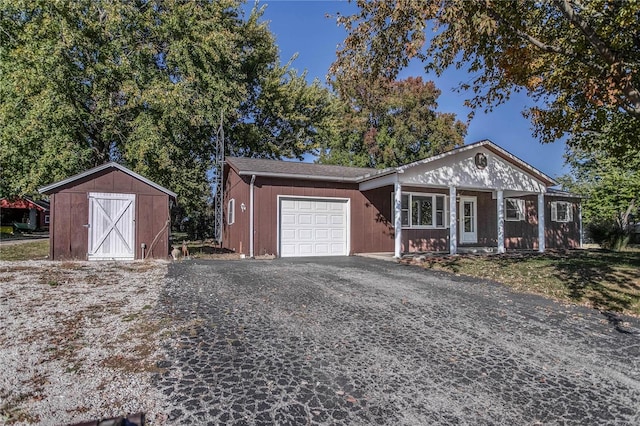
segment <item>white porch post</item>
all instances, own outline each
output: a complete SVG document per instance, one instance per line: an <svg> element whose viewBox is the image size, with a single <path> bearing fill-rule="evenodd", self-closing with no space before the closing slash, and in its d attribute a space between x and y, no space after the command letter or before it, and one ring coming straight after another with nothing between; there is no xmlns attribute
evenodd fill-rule
<svg viewBox="0 0 640 426"><path fill-rule="evenodd" d="M449 232L450 246L449 251L451 255L457 254L457 215L456 186L449 186Z"/></svg>
<svg viewBox="0 0 640 426"><path fill-rule="evenodd" d="M501 189L497 191L497 247L498 253L505 253L505 244L504 221L505 223L504 214L504 191Z"/></svg>
<svg viewBox="0 0 640 426"><path fill-rule="evenodd" d="M545 240L545 206L544 199L545 193L538 193L538 206L537 210L538 216L538 251L542 253L544 252L546 247Z"/></svg>
<svg viewBox="0 0 640 426"><path fill-rule="evenodd" d="M401 192L402 188L398 177L395 183L394 206L395 217L394 223L395 241L394 258L401 258L402 253L402 214L401 210L402 196Z"/></svg>

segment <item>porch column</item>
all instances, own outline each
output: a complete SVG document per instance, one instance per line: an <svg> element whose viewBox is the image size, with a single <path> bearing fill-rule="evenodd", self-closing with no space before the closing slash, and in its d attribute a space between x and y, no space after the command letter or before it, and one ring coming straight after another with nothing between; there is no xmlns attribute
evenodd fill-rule
<svg viewBox="0 0 640 426"><path fill-rule="evenodd" d="M505 239L504 226L504 193L502 189L497 191L497 247L498 253L505 253L505 247L504 243Z"/></svg>
<svg viewBox="0 0 640 426"><path fill-rule="evenodd" d="M394 222L395 242L394 257L400 259L402 254L402 214L401 210L402 196L401 192L402 188L398 179L395 183L394 206L394 218L395 218Z"/></svg>
<svg viewBox="0 0 640 426"><path fill-rule="evenodd" d="M449 251L451 255L458 253L457 252L457 213L456 186L449 186L449 234L450 246Z"/></svg>
<svg viewBox="0 0 640 426"><path fill-rule="evenodd" d="M545 240L545 206L544 199L545 193L538 193L538 206L537 210L538 216L538 252L544 252L546 247Z"/></svg>

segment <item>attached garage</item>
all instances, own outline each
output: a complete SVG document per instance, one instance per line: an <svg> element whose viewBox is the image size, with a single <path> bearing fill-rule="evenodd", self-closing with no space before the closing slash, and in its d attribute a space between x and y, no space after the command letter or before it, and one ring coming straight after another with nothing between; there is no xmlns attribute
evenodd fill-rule
<svg viewBox="0 0 640 426"><path fill-rule="evenodd" d="M169 254L170 220L170 204L176 200L176 194L117 163L108 163L64 180L41 188L40 192L50 196L50 259L55 260L70 259L93 260L131 260L149 258L167 258Z"/></svg>
<svg viewBox="0 0 640 426"><path fill-rule="evenodd" d="M279 197L279 253L281 257L336 256L344 256L349 254L349 199L324 199L297 197Z"/></svg>

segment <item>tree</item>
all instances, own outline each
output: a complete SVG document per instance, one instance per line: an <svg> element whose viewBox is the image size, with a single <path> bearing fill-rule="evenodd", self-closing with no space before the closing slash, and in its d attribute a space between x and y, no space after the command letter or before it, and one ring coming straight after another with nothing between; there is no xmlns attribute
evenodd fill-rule
<svg viewBox="0 0 640 426"><path fill-rule="evenodd" d="M358 79L334 81L334 87L339 94L341 105L337 106L341 111L341 125L334 129L335 135L327 138L319 160L324 163L381 168L398 166L431 156L462 145L466 130L466 125L456 119L454 114L437 112L437 99L440 93L433 82L425 82L419 77L410 77L405 80L393 81L381 78L373 83Z"/></svg>
<svg viewBox="0 0 640 426"><path fill-rule="evenodd" d="M534 125L535 134L543 142L552 142L566 134L576 137L568 142L582 149L590 149L591 135L602 136L613 127L605 125L615 120L624 122L630 127L640 128L640 35L637 24L640 20L640 2L599 0L507 1L407 0L377 1L355 0L360 12L350 16L339 16L338 20L349 33L330 72L340 80L364 75L374 81L381 76L392 78L414 57L424 61L427 69L440 74L448 67L465 68L473 75L471 82L461 84L459 89L470 89L474 95L466 103L475 109L483 107L488 110L508 99L513 92L524 90L540 105L525 112ZM625 135L624 144L619 144L612 154L621 156L627 151L640 150L640 137L638 131ZM427 38L426 30L430 24L434 32Z"/></svg>
<svg viewBox="0 0 640 426"><path fill-rule="evenodd" d="M574 149L567 152L567 163L571 166L572 174L558 178L564 188L584 196L582 203L584 220L591 235L597 243L602 243L606 246L618 249L623 248L629 240L632 225L634 221L640 221L640 152L628 153L622 158L611 157L605 152L587 153L578 149Z"/></svg>
<svg viewBox="0 0 640 426"><path fill-rule="evenodd" d="M209 177L221 113L223 114L229 152L268 157L298 156L314 147L312 139L322 121L321 101L330 95L317 84L307 85L304 78L280 63L275 41L266 24L259 22L263 10L255 8L245 20L238 0L187 2L175 0L82 0L67 2L0 0L0 133L1 165L0 195L5 196L32 194L38 187L108 161L118 161L177 193L182 207L188 216L204 210L211 193Z"/></svg>

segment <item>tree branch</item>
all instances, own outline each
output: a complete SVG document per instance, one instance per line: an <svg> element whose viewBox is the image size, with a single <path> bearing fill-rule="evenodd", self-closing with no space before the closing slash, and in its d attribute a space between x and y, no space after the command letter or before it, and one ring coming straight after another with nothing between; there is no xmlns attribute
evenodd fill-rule
<svg viewBox="0 0 640 426"><path fill-rule="evenodd" d="M573 8L570 0L555 0L555 3L563 15L582 32L589 42L611 68L611 73L616 85L620 88L622 92L628 101L628 105L621 105L621 107L634 116L640 117L640 93L631 83L631 77L628 72L623 69L622 62L589 25Z"/></svg>

